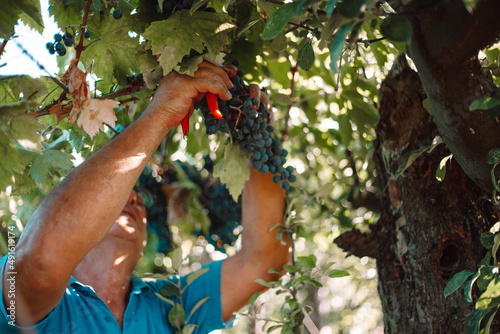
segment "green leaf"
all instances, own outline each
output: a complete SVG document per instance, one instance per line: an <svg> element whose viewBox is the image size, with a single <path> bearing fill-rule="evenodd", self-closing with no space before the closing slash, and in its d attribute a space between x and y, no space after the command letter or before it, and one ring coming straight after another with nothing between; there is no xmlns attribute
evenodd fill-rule
<svg viewBox="0 0 500 334"><path fill-rule="evenodd" d="M494 278L495 274L494 271L498 271L498 267L494 266L484 266L479 268L479 276L477 280L477 285L480 290L483 291L487 288L490 283Z"/></svg>
<svg viewBox="0 0 500 334"><path fill-rule="evenodd" d="M51 177L53 172L61 172L66 173L70 171L74 166L72 160L73 158L71 154L64 152L56 150L44 150L41 154L37 155L33 162L29 173L37 184L40 186L46 185L49 181L49 177Z"/></svg>
<svg viewBox="0 0 500 334"><path fill-rule="evenodd" d="M11 1L7 3L3 3L2 8L0 12L0 38L6 38L10 37L13 32L19 18L24 14L32 20L39 26L43 27L43 22L41 14L40 2L37 0L19 0L17 1Z"/></svg>
<svg viewBox="0 0 500 334"><path fill-rule="evenodd" d="M189 322L189 319L192 317L196 310L200 308L210 297L211 296L208 296L201 299L195 304L191 310L191 311L187 319L186 318L186 322Z"/></svg>
<svg viewBox="0 0 500 334"><path fill-rule="evenodd" d="M329 0L327 4L326 11L327 16L330 17L332 14L334 10L337 5L338 0Z"/></svg>
<svg viewBox="0 0 500 334"><path fill-rule="evenodd" d="M187 324L189 325L185 325L182 330L182 334L191 334L193 333L195 329L199 327L197 324Z"/></svg>
<svg viewBox="0 0 500 334"><path fill-rule="evenodd" d="M298 63L301 68L306 71L309 71L312 67L314 65L315 57L314 51L311 42L308 42L299 50L298 55Z"/></svg>
<svg viewBox="0 0 500 334"><path fill-rule="evenodd" d="M338 3L337 9L338 11L343 17L353 19L357 18L361 13L361 7L365 4L366 0L350 0L348 1L344 1L339 4Z"/></svg>
<svg viewBox="0 0 500 334"><path fill-rule="evenodd" d="M479 275L479 272L477 271L470 280L467 281L464 286L464 295L467 302L472 302L472 290L473 286L477 279Z"/></svg>
<svg viewBox="0 0 500 334"><path fill-rule="evenodd" d="M20 8L25 14L39 26L43 28L45 26L44 25L41 13L40 1L36 0L18 0L14 2L10 2L9 6L16 6ZM5 10L7 6L3 6L2 10Z"/></svg>
<svg viewBox="0 0 500 334"><path fill-rule="evenodd" d="M174 306L175 303L171 300L161 295L160 293L156 292L154 294L163 301L173 306Z"/></svg>
<svg viewBox="0 0 500 334"><path fill-rule="evenodd" d="M433 114L430 102L428 98L427 98L422 101L422 105L431 116L433 116Z"/></svg>
<svg viewBox="0 0 500 334"><path fill-rule="evenodd" d="M38 133L39 130L43 130L43 125L39 122L37 118L28 116L23 116L15 118L11 122L11 129L10 134L12 139L16 139L22 146L32 150L41 151L41 142L43 141L43 137Z"/></svg>
<svg viewBox="0 0 500 334"><path fill-rule="evenodd" d="M488 266L490 264L492 255L491 256L491 251L489 252L487 252L484 257L478 264L478 268L482 266Z"/></svg>
<svg viewBox="0 0 500 334"><path fill-rule="evenodd" d="M500 277L495 277L488 285L485 291L479 298L476 303L476 308L483 309L490 309L496 307L500 305Z"/></svg>
<svg viewBox="0 0 500 334"><path fill-rule="evenodd" d="M307 6L311 4L312 2L312 0L298 0L297 3L295 11L295 15L299 15L303 14Z"/></svg>
<svg viewBox="0 0 500 334"><path fill-rule="evenodd" d="M182 327L185 323L185 312L183 307L181 304L175 303L172 308L169 312L168 315L168 319L171 324L176 328L181 329Z"/></svg>
<svg viewBox="0 0 500 334"><path fill-rule="evenodd" d="M328 277L332 278L336 278L345 277L351 275L346 271L337 269L333 269L328 273Z"/></svg>
<svg viewBox="0 0 500 334"><path fill-rule="evenodd" d="M480 332L482 329L482 334L489 334L492 322L498 310L498 308L491 310L489 313L484 316L482 322L481 320L480 328Z"/></svg>
<svg viewBox="0 0 500 334"><path fill-rule="evenodd" d="M90 30L98 34L99 38L87 46L81 56L81 60L87 68L92 63L92 71L106 82L113 82L113 77L122 80L133 71L139 72L139 65L138 58L141 47L139 43L139 37L131 37L129 33L137 23L135 17L126 16L119 20L114 19L110 15L101 20L100 15L95 15L90 18L88 25Z"/></svg>
<svg viewBox="0 0 500 334"><path fill-rule="evenodd" d="M254 281L261 285L269 288L273 288L280 284L276 282L268 282L262 279L258 279Z"/></svg>
<svg viewBox="0 0 500 334"><path fill-rule="evenodd" d="M497 264L497 253L498 249L500 246L500 232L499 234L495 234L494 241L491 253L492 253L494 263Z"/></svg>
<svg viewBox="0 0 500 334"><path fill-rule="evenodd" d="M492 109L500 107L500 100L496 98L492 97L489 97L485 98L481 98L472 102L469 108L471 111L477 109L485 110Z"/></svg>
<svg viewBox="0 0 500 334"><path fill-rule="evenodd" d="M488 314L491 311L487 309L477 309L475 312L468 317L467 318L465 322L464 331L465 334L479 334L479 327L480 323L484 316Z"/></svg>
<svg viewBox="0 0 500 334"><path fill-rule="evenodd" d="M219 160L214 167L214 176L219 177L222 183L225 184L233 199L237 202L240 194L242 193L245 182L249 179L250 173L249 169L245 162L243 151L239 145L229 143L225 149L224 158Z"/></svg>
<svg viewBox="0 0 500 334"><path fill-rule="evenodd" d="M459 288L474 272L467 270L465 270L455 274L448 283L444 290L444 296L446 297Z"/></svg>
<svg viewBox="0 0 500 334"><path fill-rule="evenodd" d="M304 282L307 282L312 280L311 277L304 275L299 277L298 277L293 280L291 284L292 286L296 287L300 284Z"/></svg>
<svg viewBox="0 0 500 334"><path fill-rule="evenodd" d="M179 291L180 293L178 286L173 284L166 284L161 290L161 295L165 297L173 297L179 295Z"/></svg>
<svg viewBox="0 0 500 334"><path fill-rule="evenodd" d="M296 267L292 265L288 265L288 264L283 266L283 269L290 273L292 273L299 272L299 268Z"/></svg>
<svg viewBox="0 0 500 334"><path fill-rule="evenodd" d="M395 174L396 177L398 177L410 166L411 166L416 159L425 152L427 151L430 153L434 148L443 143L443 141L441 137L440 136L436 136L431 144L420 148L420 149L408 152L404 154L402 163L398 169Z"/></svg>
<svg viewBox="0 0 500 334"><path fill-rule="evenodd" d="M450 155L445 157L441 160L437 170L436 171L436 179L440 182L442 182L444 180L446 173L446 164L453 156L451 153Z"/></svg>
<svg viewBox="0 0 500 334"><path fill-rule="evenodd" d="M161 55L159 61L165 73L169 72L178 66L184 56L189 55L192 49L198 52L203 53L205 46L208 50L210 55L215 58L226 43L227 37L226 31L235 27L230 16L223 13L211 13L203 11L197 11L190 15L189 10L182 10L174 13L171 17L166 20L153 22L145 31L143 36L151 42L152 49L153 53Z"/></svg>
<svg viewBox="0 0 500 334"><path fill-rule="evenodd" d="M316 257L312 254L308 256L298 256L297 259L297 263L301 266L309 270L315 269L317 260Z"/></svg>
<svg viewBox="0 0 500 334"><path fill-rule="evenodd" d="M351 31L352 27L352 23L348 23L338 29L332 41L330 48L330 53L331 65L330 63L331 70L334 74L338 73L337 62L341 55L346 38L347 34Z"/></svg>
<svg viewBox="0 0 500 334"><path fill-rule="evenodd" d="M209 271L209 268L203 268L194 272L187 276L186 281L186 288L194 281L202 275Z"/></svg>
<svg viewBox="0 0 500 334"><path fill-rule="evenodd" d="M70 6L67 1L55 0L49 0L49 10L50 16L53 16L55 21L59 28L63 28L68 25L77 25L82 23L82 12L85 7L85 0L76 0L71 2ZM100 15L94 15L98 17Z"/></svg>
<svg viewBox="0 0 500 334"><path fill-rule="evenodd" d="M173 270L174 269L177 272L179 272L181 264L182 264L182 249L181 247L177 247L173 252L171 257Z"/></svg>
<svg viewBox="0 0 500 334"><path fill-rule="evenodd" d="M484 248L490 251L492 250L494 243L495 234L494 234L491 232L483 232L480 237L480 241Z"/></svg>
<svg viewBox="0 0 500 334"><path fill-rule="evenodd" d="M500 149L496 148L494 148L489 151L487 155L487 160L488 164L494 165L500 161Z"/></svg>
<svg viewBox="0 0 500 334"><path fill-rule="evenodd" d="M253 307L254 307L255 303L255 302L257 299L262 293L262 291L258 291L254 293L251 297L249 301L249 305Z"/></svg>
<svg viewBox="0 0 500 334"><path fill-rule="evenodd" d="M289 21L294 17L297 4L296 1L292 3L287 3L280 6L269 18L264 28L263 35L263 40L269 40L275 38L284 28Z"/></svg>
<svg viewBox="0 0 500 334"><path fill-rule="evenodd" d="M190 14L192 14L205 4L207 4L209 0L194 0L193 3L192 7L190 9ZM163 0L159 0L162 2L163 4Z"/></svg>
<svg viewBox="0 0 500 334"><path fill-rule="evenodd" d="M412 29L411 25L409 21L405 16L399 15L390 15L381 23L380 30L381 34L386 38L392 41L399 42L407 43L410 41L412 34Z"/></svg>

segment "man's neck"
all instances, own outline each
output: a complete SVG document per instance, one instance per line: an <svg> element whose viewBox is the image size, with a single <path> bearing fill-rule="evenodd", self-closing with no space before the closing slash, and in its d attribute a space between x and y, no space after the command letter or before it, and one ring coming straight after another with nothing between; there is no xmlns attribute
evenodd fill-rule
<svg viewBox="0 0 500 334"><path fill-rule="evenodd" d="M87 255L80 263L74 271L73 276L79 281L84 284L92 286L98 296L103 300L110 310L121 327L123 327L123 320L124 314L128 301L131 289L131 283L132 273L137 263L138 258L132 258L131 252L126 250L120 243L102 242L93 249Z"/></svg>

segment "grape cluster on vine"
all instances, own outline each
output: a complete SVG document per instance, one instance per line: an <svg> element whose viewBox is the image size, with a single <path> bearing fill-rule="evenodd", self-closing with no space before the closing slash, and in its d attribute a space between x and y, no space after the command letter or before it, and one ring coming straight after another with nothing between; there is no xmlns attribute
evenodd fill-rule
<svg viewBox="0 0 500 334"><path fill-rule="evenodd" d="M57 53L58 56L62 56L66 55L67 51L66 47L70 47L74 45L73 35L68 32L62 34L58 33L54 35L54 42L47 42L46 47L51 55Z"/></svg>
<svg viewBox="0 0 500 334"><path fill-rule="evenodd" d="M202 112L207 134L227 133L231 135L233 143L241 145L245 154L249 155L254 168L263 174L268 173L274 174L273 182L279 184L283 190L288 190L291 182L295 182L294 168L290 166L284 167L287 161L288 151L282 147L281 142L274 137L274 127L270 125L271 113L257 98L250 99L246 84L243 79L244 73L241 69L229 74L234 87L230 89L233 97L228 101L217 99L218 109L216 113L208 95L194 106ZM235 60L232 65L236 66L240 63Z"/></svg>
<svg viewBox="0 0 500 334"><path fill-rule="evenodd" d="M234 245L240 234L241 208L241 201L235 202L225 186L212 177L202 177L199 171L192 166L177 161L176 163L180 166L189 180L198 185L201 190L199 194L198 199L204 208L210 220L210 226L207 234L200 229L193 232L197 235L203 236L207 242L213 245L215 249L225 253L225 245ZM167 202L167 198L162 190L162 185L174 183L178 181L178 176L174 168L170 168L160 177L154 178L149 171L142 174L139 179L139 185L153 194L155 205L147 209L148 230L158 236L157 252L165 253L174 248L172 242L172 236L169 229ZM205 168L211 173L211 168L212 162L208 157L205 162Z"/></svg>

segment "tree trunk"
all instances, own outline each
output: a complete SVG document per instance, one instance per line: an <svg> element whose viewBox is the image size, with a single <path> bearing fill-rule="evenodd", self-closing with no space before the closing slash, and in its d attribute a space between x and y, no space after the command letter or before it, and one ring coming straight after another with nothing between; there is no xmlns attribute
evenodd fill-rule
<svg viewBox="0 0 500 334"><path fill-rule="evenodd" d="M422 105L425 95L417 73L410 69L404 56L400 56L380 89L380 118L376 129L377 135L374 155L381 194L381 217L368 236L355 231L343 235L335 241L339 246L358 256L371 256L376 258L379 278L379 293L382 303L386 333L462 333L467 316L474 312L474 303L466 303L462 288L444 299L443 290L454 273L467 269L475 271L485 252L480 242L480 235L498 221L499 213L491 201L491 196L467 176L453 158L447 164L444 182L437 181L435 174L441 160L450 154L443 143L430 153L423 153L398 179L394 176L403 161L403 157L409 152L430 144L438 132L432 118ZM500 333L499 323L492 326L492 333Z"/></svg>

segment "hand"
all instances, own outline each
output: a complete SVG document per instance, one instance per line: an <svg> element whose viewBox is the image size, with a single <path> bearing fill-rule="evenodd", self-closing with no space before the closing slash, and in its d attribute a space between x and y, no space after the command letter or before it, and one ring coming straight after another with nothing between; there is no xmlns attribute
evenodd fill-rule
<svg viewBox="0 0 500 334"><path fill-rule="evenodd" d="M232 97L228 89L234 86L223 69L207 61L200 63L197 70L192 77L187 75L180 74L174 71L165 76L160 83L150 104L146 112L151 113L156 113L169 129L179 125L181 121L187 114L192 115L194 108L194 103L200 101L207 92L213 93L223 100L228 100Z"/></svg>

